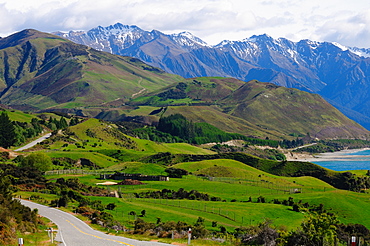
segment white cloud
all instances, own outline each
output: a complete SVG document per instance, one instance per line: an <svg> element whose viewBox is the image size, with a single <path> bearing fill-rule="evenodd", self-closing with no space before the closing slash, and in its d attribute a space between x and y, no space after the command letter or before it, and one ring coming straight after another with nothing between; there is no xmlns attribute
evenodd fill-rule
<svg viewBox="0 0 370 246"><path fill-rule="evenodd" d="M370 47L370 9L365 10L357 12L352 12L346 11L338 12L336 16L324 21L325 22L314 31L318 34L321 34L322 38L328 41L333 41L349 46Z"/></svg>
<svg viewBox="0 0 370 246"><path fill-rule="evenodd" d="M301 39L311 39L319 41L335 41L345 45L370 47L369 39L370 35L370 1L356 0L313 0L309 1L303 0L188 0L94 0L0 0L0 37L23 29L32 28L47 32L75 30L87 30L99 25L106 26L119 22L123 24L136 25L146 30L156 29L168 33L175 33L181 31L189 31L211 44L215 44L225 39L234 40L239 40L255 35L266 33L276 38L284 37L297 41Z"/></svg>

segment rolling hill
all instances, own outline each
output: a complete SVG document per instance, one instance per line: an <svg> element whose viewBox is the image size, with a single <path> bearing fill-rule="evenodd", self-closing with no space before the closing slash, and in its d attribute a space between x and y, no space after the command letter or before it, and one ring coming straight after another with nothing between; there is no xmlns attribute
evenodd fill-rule
<svg viewBox="0 0 370 246"><path fill-rule="evenodd" d="M1 103L17 109L40 112L51 111L58 111L109 120L131 120L140 115L142 121L148 124L158 122L158 116L149 114L158 107L168 107L166 114L181 113L194 122L206 122L228 132L234 132L253 137L279 139L292 139L296 136L304 136L308 133L311 137L326 138L368 138L368 132L361 126L347 118L317 95L264 83L253 81L247 83L233 78L213 77L205 77L185 79L146 64L135 58L115 55L105 52L98 51L87 46L74 43L60 37L30 29L0 39L0 97Z"/></svg>
<svg viewBox="0 0 370 246"><path fill-rule="evenodd" d="M235 79L223 78L202 77L185 80L164 90L137 98L130 103L134 105L169 106L164 116L177 113L182 114L194 122L206 122L228 132L233 132L261 137L278 138L289 138L289 136L304 136L308 134L313 138L368 138L368 131L358 124L346 117L317 94L313 94L295 89L279 86L269 83L259 82L254 80L244 83Z"/></svg>
<svg viewBox="0 0 370 246"><path fill-rule="evenodd" d="M159 69L150 66L134 58L118 56L103 52L97 51L86 46L76 44L49 34L39 32L35 30L25 30L0 40L0 74L1 102L14 108L32 111L58 109L69 109L74 112L80 107L93 107L111 102L123 104L131 98L145 91L149 92L180 80L180 76L168 74Z"/></svg>

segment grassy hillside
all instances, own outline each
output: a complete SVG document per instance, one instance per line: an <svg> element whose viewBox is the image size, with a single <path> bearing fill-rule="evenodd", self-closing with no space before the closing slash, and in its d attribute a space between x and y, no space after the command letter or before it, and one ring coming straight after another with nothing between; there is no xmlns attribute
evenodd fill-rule
<svg viewBox="0 0 370 246"><path fill-rule="evenodd" d="M298 228L305 217L304 213L294 211L293 205L315 209L321 207L331 213L335 213L341 223L358 223L370 227L369 193L363 188L361 193L338 189L338 185L351 184L360 185L359 181L367 183L366 172L356 172L352 175L347 172L335 172L310 163L292 162L281 162L261 159L253 156L239 153L223 153L218 154L187 144L161 144L128 136L119 131L114 124L95 119L89 119L77 125L67 128L36 148L50 150L44 152L54 160L54 169L78 168L79 174L48 172L45 176L50 182L44 185L37 182L37 189L33 189L23 185L18 193L26 198L33 195L33 200L49 204L67 194L76 194L77 190L66 193L60 189L61 178L73 180L68 182L78 188L78 192L82 191L85 184L89 191L84 191L84 197L93 203L89 209L100 206L103 211L112 215L114 219L129 228L134 228L135 216L149 223L157 224L159 219L161 222L180 221L193 225L200 217L204 219L204 225L206 229L219 235L222 226L229 232L234 232L235 228L255 226L270 218L273 227L287 232ZM142 185L120 185L105 187L96 184L106 181L118 181L116 180L99 180L99 173L139 173L147 175L167 175L166 168L184 169L189 174L179 178L170 178L170 181L144 181ZM160 197L146 197L147 194L158 194L165 192L197 192L219 199L214 201L183 199L171 199ZM68 200L67 210L82 209L75 195ZM98 188L102 188L106 194L117 193L120 197L101 196L103 191ZM89 161L88 165L76 165L82 158ZM113 210L105 209L107 205L112 203L116 206ZM30 193L29 190L43 190L43 193ZM62 166L65 162L73 163L69 166ZM161 239L171 244L171 239ZM145 216L139 217L144 209ZM177 239L176 242L181 243L183 239ZM78 179L82 184L75 185ZM100 193L93 196L94 191ZM103 231L109 229L100 227Z"/></svg>
<svg viewBox="0 0 370 246"><path fill-rule="evenodd" d="M112 55L108 53L100 52L51 35L32 30L27 30L3 39L0 45L0 69L1 73L0 80L3 89L2 102L13 107L31 110L56 108L74 109L78 107L87 107L104 105L109 107L110 103L121 104L142 93L152 91L181 80L179 76L167 74L160 70L147 65L137 59ZM17 41L20 35L24 38Z"/></svg>
<svg viewBox="0 0 370 246"><path fill-rule="evenodd" d="M230 114L241 118L247 118L252 122L268 129L273 129L288 134L295 133L300 134L309 133L312 137L323 138L351 138L354 130L361 132L365 135L369 133L359 125L350 120L324 100L318 95L305 92L294 89L289 89L267 83L263 83L255 81L251 81L238 89L231 95L221 102L227 107Z"/></svg>
<svg viewBox="0 0 370 246"><path fill-rule="evenodd" d="M285 225L288 229L296 229L305 215L292 211L290 206L279 204L274 204L274 200L282 201L292 197L293 201L315 205L324 204L324 208L337 214L342 223L360 223L370 227L370 221L367 216L359 216L359 214L370 214L368 195L335 189L326 183L311 177L284 177L272 175L250 167L240 162L221 159L217 160L186 163L179 163L173 167L182 168L194 174L212 174L218 178L211 181L198 176L187 176L181 179L172 179L168 182L148 181L143 185L137 186L110 186L109 190L116 189L123 193L123 199L111 198L101 198L104 205L112 202L116 204L117 208L113 214L119 220L126 223L134 218L127 215L130 211L135 211L139 215L141 210L146 209L145 220L154 223L159 216L164 221L176 221L180 220L193 223L199 216L205 218L207 227L212 231L211 222L216 221L230 230L241 225L255 225L267 218L271 219L276 227ZM132 194L149 191L155 191L164 189L177 190L181 188L187 191L196 190L213 196L220 197L225 202L174 200L135 199ZM158 165L134 163L126 163L122 170L135 173L139 170L151 170L151 174L161 174L162 172ZM91 185L102 182L93 176L79 177L84 183ZM257 203L258 197L265 197L265 203ZM290 192L296 189L300 189L300 193ZM51 176L49 178L56 178L61 176ZM251 202L245 202L252 198Z"/></svg>
<svg viewBox="0 0 370 246"><path fill-rule="evenodd" d="M51 137L43 147L52 150L48 155L52 157L67 157L76 160L82 157L88 159L93 162L98 166L108 168L113 165L117 165L117 162L128 161L133 161L161 152L169 152L175 154L185 153L186 154L211 154L215 152L183 143L172 143L167 144L161 143L157 143L147 140L139 139L128 136L119 131L115 125L91 118L75 126L70 127L66 130ZM114 159L108 158L107 155L116 158Z"/></svg>
<svg viewBox="0 0 370 246"><path fill-rule="evenodd" d="M349 119L324 100L320 96L297 90L278 86L272 84L255 81L244 83L234 79L209 77L189 79L130 101L130 105L142 108L149 106L168 107L165 115L179 113L196 122L207 122L225 131L255 136L260 138L287 139L293 139L293 136L304 136L308 134L313 138L367 138L369 135L368 131L358 124ZM135 114L142 115L149 114L149 112L136 109L131 109L129 115Z"/></svg>

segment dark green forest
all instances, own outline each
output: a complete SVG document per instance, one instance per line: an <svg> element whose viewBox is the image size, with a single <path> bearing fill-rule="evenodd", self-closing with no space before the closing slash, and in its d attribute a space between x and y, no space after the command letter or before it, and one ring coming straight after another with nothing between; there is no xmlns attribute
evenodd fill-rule
<svg viewBox="0 0 370 246"><path fill-rule="evenodd" d="M250 137L235 133L231 133L225 132L205 122L199 123L195 123L189 120L181 114L176 114L165 117L161 117L157 126L152 126L138 127L129 131L125 128L120 128L124 133L144 139L159 142L173 143L176 142L183 142L193 144L217 143L226 142L232 140L244 140L247 145L257 145L275 147L291 148L303 145L304 143L302 139L277 141L277 140L262 139ZM125 125L122 122L117 124Z"/></svg>

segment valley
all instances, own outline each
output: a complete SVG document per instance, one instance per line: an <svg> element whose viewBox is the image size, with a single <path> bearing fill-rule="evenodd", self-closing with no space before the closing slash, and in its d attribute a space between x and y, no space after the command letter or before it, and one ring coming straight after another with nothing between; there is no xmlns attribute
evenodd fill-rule
<svg viewBox="0 0 370 246"><path fill-rule="evenodd" d="M15 197L29 200L69 212L104 233L149 241L154 240L169 244L186 245L188 229L192 228L192 245L262 245L272 243L280 245L307 245L317 243L345 245L354 234L364 243L370 243L369 197L370 179L368 170L334 171L306 161L294 161L299 157L348 149L370 148L369 130L352 120L305 85L282 87L276 81L262 82L253 77L245 81L220 74L204 77L187 75L182 77L143 62L137 58L112 54L72 42L61 37L31 29L0 39L0 87L1 91L0 138L1 153L0 198L0 242L5 245L15 245L17 236L23 236L30 245L39 245L37 238L41 237L48 222L42 221L34 211L22 206ZM284 75L263 70L263 76L273 75L296 85L300 79L293 81ZM212 52L210 47L193 37L197 44L191 47L194 52L199 48ZM166 37L159 32L153 32L159 39L153 42L160 46ZM26 144L46 135L50 137L30 147ZM163 55L161 48L153 51L147 45L145 50L152 54ZM249 64L249 77L259 69L255 64ZM254 37L268 39L265 44L277 43L267 37ZM316 93L324 87L318 81ZM316 44L318 49L331 44ZM214 52L221 54L226 45ZM281 57L277 63L286 64ZM322 221L321 225L315 224L316 219ZM349 54L354 60L359 58Z"/></svg>

